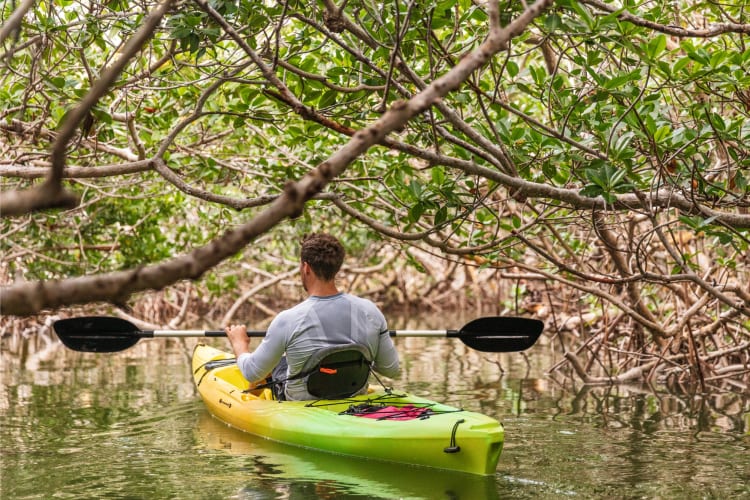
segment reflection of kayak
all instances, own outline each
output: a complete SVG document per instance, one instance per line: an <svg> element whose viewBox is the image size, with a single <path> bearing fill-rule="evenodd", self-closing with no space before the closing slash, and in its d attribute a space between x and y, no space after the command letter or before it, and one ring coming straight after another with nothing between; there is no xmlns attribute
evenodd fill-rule
<svg viewBox="0 0 750 500"><path fill-rule="evenodd" d="M220 420L243 431L283 443L345 455L459 471L483 475L494 474L503 443L504 431L500 423L489 417L407 394L380 390L368 394L335 401L277 401L272 399L268 389L247 391L248 384L235 364L213 364L207 371L206 362L231 358L230 354L200 343L195 349L192 364L195 383L208 410Z"/></svg>
<svg viewBox="0 0 750 500"><path fill-rule="evenodd" d="M432 469L411 466L407 471L402 465L377 461L354 458L343 459L339 456L312 450L302 449L260 438L227 426L204 411L200 413L196 432L199 446L248 458L251 474L243 491L258 491L257 498L262 498L264 489L277 489L281 483L288 482L290 488L305 488L307 484L319 489L323 486L328 494L324 498L334 498L351 496L377 498L421 498L482 499L498 499L495 477L470 475L448 471L437 473Z"/></svg>

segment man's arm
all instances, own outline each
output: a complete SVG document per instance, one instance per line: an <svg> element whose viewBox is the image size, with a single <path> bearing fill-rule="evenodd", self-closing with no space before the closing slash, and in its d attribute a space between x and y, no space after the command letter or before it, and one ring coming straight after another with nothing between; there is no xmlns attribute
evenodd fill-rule
<svg viewBox="0 0 750 500"><path fill-rule="evenodd" d="M237 363L243 375L249 382L254 383L264 380L280 360L285 350L284 336L273 332L273 321L262 342L254 352L250 353L249 346L250 340L246 333L246 327L242 325L232 325L226 329L230 344L237 359Z"/></svg>
<svg viewBox="0 0 750 500"><path fill-rule="evenodd" d="M387 329L382 333L380 335L377 355L374 361L374 369L379 373L388 377L397 377L400 372L400 368L399 357L392 340Z"/></svg>

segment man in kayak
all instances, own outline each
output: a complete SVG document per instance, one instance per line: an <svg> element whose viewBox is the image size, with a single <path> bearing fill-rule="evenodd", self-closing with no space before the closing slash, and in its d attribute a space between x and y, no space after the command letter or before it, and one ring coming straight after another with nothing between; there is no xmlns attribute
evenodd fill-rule
<svg viewBox="0 0 750 500"><path fill-rule="evenodd" d="M264 383L270 372L273 381L286 381L283 390L277 397L293 400L312 400L317 398L308 393L304 378L296 378L309 358L323 348L353 344L364 348L367 360L372 362L372 368L379 373L393 378L399 374L399 358L389 334L385 318L376 305L370 301L338 290L334 281L343 263L345 252L339 240L328 234L310 234L303 239L300 258L300 272L302 284L309 297L299 304L278 314L271 323L264 338L256 350L251 353L249 349L249 339L244 325L231 325L225 329L243 376L252 384Z"/></svg>

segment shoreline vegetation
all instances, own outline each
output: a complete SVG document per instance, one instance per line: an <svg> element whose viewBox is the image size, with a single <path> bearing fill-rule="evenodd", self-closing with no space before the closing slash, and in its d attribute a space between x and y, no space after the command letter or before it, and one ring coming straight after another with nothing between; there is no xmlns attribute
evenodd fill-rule
<svg viewBox="0 0 750 500"><path fill-rule="evenodd" d="M372 266L345 264L338 288L373 300L384 309L391 325L417 320L431 328L449 329L464 321L483 316L524 316L543 320L546 327L539 344L556 354L550 366L544 368L547 375L561 384L609 385L652 384L665 385L680 392L697 394L719 392L750 393L750 370L745 361L749 342L741 335L715 335L707 328L659 342L656 336L638 335L639 328L622 312L591 301L587 295L559 285L537 274L510 269L481 268L473 263L449 262L411 249L410 256L417 256L422 271L400 267L398 251ZM144 329L219 328L234 321L244 321L256 329L264 329L277 313L304 298L295 267L289 262L288 271L272 274L249 262L239 264L241 279L235 287L219 293L209 291L203 282L184 282L168 289L140 294L128 307L103 304L61 310L29 317L0 316L0 341L6 351L11 344L38 334L46 346L57 341L51 327L53 320L67 317L89 315L108 315L122 317Z"/></svg>

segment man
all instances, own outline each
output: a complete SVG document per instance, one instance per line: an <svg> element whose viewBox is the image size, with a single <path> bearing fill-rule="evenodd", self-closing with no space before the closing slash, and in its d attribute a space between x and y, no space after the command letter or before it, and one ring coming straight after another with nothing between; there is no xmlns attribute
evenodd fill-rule
<svg viewBox="0 0 750 500"><path fill-rule="evenodd" d="M273 380L287 380L283 395L290 400L311 400L317 398L308 393L304 378L296 379L291 378L300 373L308 358L322 348L354 344L364 347L375 371L392 378L400 373L398 355L388 332L386 321L381 311L371 301L341 292L336 287L335 278L343 263L345 252L340 242L333 236L319 233L306 236L303 240L300 258L300 272L302 284L309 297L293 308L283 311L272 321L262 342L254 352L250 353L246 327L242 325L227 326L226 332L243 376L252 383L262 382L273 369Z"/></svg>

